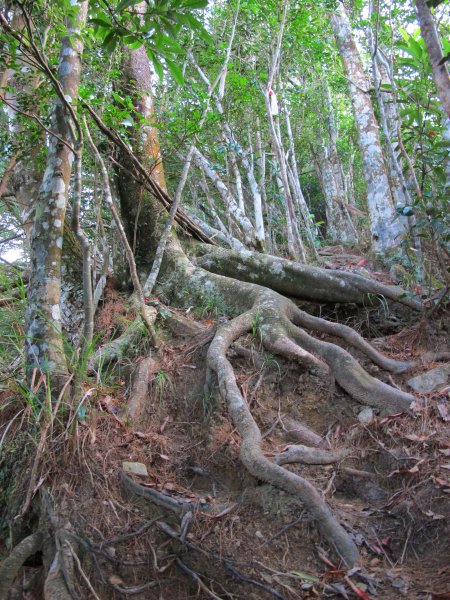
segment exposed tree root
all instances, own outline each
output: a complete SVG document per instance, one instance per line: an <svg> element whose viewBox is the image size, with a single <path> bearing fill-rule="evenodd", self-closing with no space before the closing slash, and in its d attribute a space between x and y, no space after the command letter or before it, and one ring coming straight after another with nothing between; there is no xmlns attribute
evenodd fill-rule
<svg viewBox="0 0 450 600"><path fill-rule="evenodd" d="M313 446L317 447L323 442L323 438L314 432L303 424L291 419L283 417L281 420L282 425L285 432L289 437L299 442L308 446Z"/></svg>
<svg viewBox="0 0 450 600"><path fill-rule="evenodd" d="M264 455L261 449L261 434L238 387L232 366L226 356L227 350L235 340L251 329L252 321L255 317L256 308L241 315L219 329L209 349L207 360L209 366L217 375L222 396L227 401L228 409L234 425L238 430L242 438L240 454L242 461L252 475L262 480L273 484L299 497L316 521L321 532L342 558L348 566L352 566L360 557L356 546L351 538L334 517L326 504L312 485L307 481L268 460Z"/></svg>
<svg viewBox="0 0 450 600"><path fill-rule="evenodd" d="M89 361L88 365L89 371L95 371L103 364L118 360L125 356L130 346L136 343L138 339L142 337L147 328L140 314L126 329L119 337L101 346L92 356Z"/></svg>
<svg viewBox="0 0 450 600"><path fill-rule="evenodd" d="M368 304L373 296L381 296L401 303L417 311L423 311L420 302L405 296L404 291L398 287L385 285L350 272L324 269L297 263L281 258L249 251L233 251L215 246L199 245L197 251L198 255L197 264L211 272L228 276L244 281L262 285L280 293L310 301Z"/></svg>
<svg viewBox="0 0 450 600"><path fill-rule="evenodd" d="M348 327L328 322L303 312L289 300L272 289L310 300L365 303L369 294L382 294L419 310L419 304L401 297L401 290L373 282L352 273L322 270L294 264L285 260L249 252L234 252L217 248L207 248L207 254L198 259L198 264L212 272L194 266L177 252L169 274L166 270L162 284L164 293L177 295L178 289L190 289L195 303L195 294L208 292L213 297L220 297L229 314L240 314L217 329L208 351L207 368L217 374L221 394L227 404L231 419L242 437L241 460L251 474L298 497L316 521L321 533L347 564L352 566L358 559L359 553L351 537L338 522L321 496L309 482L266 458L261 449L261 433L237 384L227 353L234 342L250 331L257 334L263 345L271 351L297 362L336 382L358 402L379 408L391 414L408 410L415 397L371 377L348 352L339 346L317 339L300 327L338 337L364 353L381 367L393 372L401 372L411 367L411 363L398 362L384 357L359 335ZM253 282L269 284L273 289L262 287Z"/></svg>
<svg viewBox="0 0 450 600"><path fill-rule="evenodd" d="M145 487L136 483L124 473L120 471L119 478L128 491L134 494L142 497L150 501L157 506L171 511L178 515L182 516L191 511L202 511L212 513L216 512L219 513L231 507L228 505L215 505L204 502L178 499L150 488Z"/></svg>
<svg viewBox="0 0 450 600"><path fill-rule="evenodd" d="M44 542L44 534L39 531L22 540L12 551L8 557L0 564L0 600L7 600L11 587L24 562L30 557L41 549Z"/></svg>
<svg viewBox="0 0 450 600"><path fill-rule="evenodd" d="M73 554L70 544L63 529L56 532L56 539L57 549L53 560L47 575L44 586L44 600L75 600L79 597L75 590L74 582L75 580Z"/></svg>
<svg viewBox="0 0 450 600"><path fill-rule="evenodd" d="M348 449L343 449L335 451L329 451L316 448L312 448L304 445L292 445L294 446L289 446L282 452L276 455L273 460L276 464L281 465L291 463L298 463L314 465L326 465L338 462L348 457L352 451Z"/></svg>
<svg viewBox="0 0 450 600"><path fill-rule="evenodd" d="M147 357L138 364L132 376L132 385L128 402L126 407L121 416L136 421L144 408L145 404L149 397L149 383L152 373L154 373L156 363L151 357Z"/></svg>

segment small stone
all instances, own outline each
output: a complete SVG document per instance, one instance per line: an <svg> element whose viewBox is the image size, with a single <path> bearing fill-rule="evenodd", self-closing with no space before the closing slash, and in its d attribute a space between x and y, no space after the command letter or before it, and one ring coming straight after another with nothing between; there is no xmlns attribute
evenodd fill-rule
<svg viewBox="0 0 450 600"><path fill-rule="evenodd" d="M147 467L143 463L135 462L122 462L122 469L124 472L133 474L144 477L147 477L148 475Z"/></svg>
<svg viewBox="0 0 450 600"><path fill-rule="evenodd" d="M369 424L373 421L374 417L374 414L372 409L368 407L365 407L358 415L358 419L361 423L365 424Z"/></svg>
<svg viewBox="0 0 450 600"><path fill-rule="evenodd" d="M255 536L260 539L263 539L263 535L259 530L255 532Z"/></svg>
<svg viewBox="0 0 450 600"><path fill-rule="evenodd" d="M415 391L421 393L427 393L433 391L441 386L446 385L450 378L450 363L440 366L408 380L408 385Z"/></svg>

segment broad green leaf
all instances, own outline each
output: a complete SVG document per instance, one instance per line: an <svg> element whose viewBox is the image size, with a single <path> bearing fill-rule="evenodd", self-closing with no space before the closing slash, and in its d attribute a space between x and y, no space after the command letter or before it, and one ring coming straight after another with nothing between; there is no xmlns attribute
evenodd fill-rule
<svg viewBox="0 0 450 600"><path fill-rule="evenodd" d="M179 85L183 85L184 83L184 79L181 68L175 63L170 60L166 58L165 60L168 68L171 74Z"/></svg>
<svg viewBox="0 0 450 600"><path fill-rule="evenodd" d="M106 36L103 41L103 45L104 49L111 53L114 51L117 45L118 41L117 30L113 28Z"/></svg>
<svg viewBox="0 0 450 600"><path fill-rule="evenodd" d="M201 9L206 8L208 4L208 0L184 0L182 3L182 7L185 8L192 9L190 10L197 9Z"/></svg>

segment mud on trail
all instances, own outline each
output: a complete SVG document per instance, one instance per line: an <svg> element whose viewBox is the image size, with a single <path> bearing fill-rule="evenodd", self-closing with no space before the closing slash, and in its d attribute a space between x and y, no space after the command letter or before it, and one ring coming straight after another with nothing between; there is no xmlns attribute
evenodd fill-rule
<svg viewBox="0 0 450 600"><path fill-rule="evenodd" d="M240 388L262 432L264 454L313 483L346 530L352 534L362 556L361 564L349 571L336 558L297 499L250 476L239 459L240 437L232 427L216 384L205 371L207 346L217 326L216 318L194 320L189 312L160 310L161 344L149 367L145 401L137 419L126 418L126 408L137 367L146 359L137 358L130 367L116 367L105 383L87 389L87 412L75 421L72 434L62 447L51 481L43 471L38 484L49 487L58 523L71 533L81 557L75 593L81 598L99 597L185 600L196 598L282 598L290 600L308 598L384 598L434 599L450 597L448 526L450 514L450 442L448 434L448 386L417 397L412 415L385 416L355 403L333 380L264 351L256 330L238 340L229 355ZM429 325L406 323L403 308L377 309L327 309L327 318L350 322L365 335L379 336L372 344L392 358L409 360L428 350L446 349L448 319L442 317ZM16 598L41 598L43 583L39 581L41 556L37 555L27 562ZM386 375L366 358L344 345L367 369L386 382L405 388L411 375ZM2 473L12 472L13 452L3 455ZM137 463L144 465L145 475L132 475ZM390 323L402 323L399 333L391 334ZM342 340L321 338L342 345ZM18 500L24 492L16 489Z"/></svg>

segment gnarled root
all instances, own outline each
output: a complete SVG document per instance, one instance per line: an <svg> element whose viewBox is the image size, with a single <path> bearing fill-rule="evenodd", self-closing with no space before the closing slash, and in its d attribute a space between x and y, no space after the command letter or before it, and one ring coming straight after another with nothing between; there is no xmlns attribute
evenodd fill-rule
<svg viewBox="0 0 450 600"><path fill-rule="evenodd" d="M261 448L261 433L237 384L233 369L227 357L227 352L235 341L248 332L257 330L263 345L271 351L302 364L328 378L333 379L357 401L393 413L407 411L415 397L371 377L346 350L334 344L317 339L302 328L338 337L364 353L378 365L392 372L401 372L410 367L410 363L399 363L383 356L361 337L346 326L333 324L303 312L290 301L273 290L310 300L363 303L369 294L383 293L387 297L401 301L399 289L384 286L351 273L325 271L291 263L284 260L248 252L232 252L209 248L197 262L204 268L195 267L184 256L177 256L162 285L176 296L182 280L193 292L206 290L215 298L221 298L223 305L229 307L230 314L242 313L237 317L218 328L209 348L207 359L208 372L216 372L222 397L226 401L231 419L242 437L240 456L245 467L257 478L278 487L298 497L316 521L320 532L348 565L353 565L359 558L358 550L352 539L335 518L321 496L309 482L265 457ZM403 302L416 309L421 309L416 302ZM262 287L256 283L268 284L272 289Z"/></svg>
<svg viewBox="0 0 450 600"><path fill-rule="evenodd" d="M329 367L339 384L357 400L392 412L407 410L414 397L372 378L348 352L336 345L318 340L294 325L292 321L296 316L299 320L299 311L291 302L268 290L259 291L253 307L218 330L211 344L207 359L208 367L217 374L222 397L226 400L233 423L242 436L241 457L243 463L253 475L298 496L315 519L322 534L349 566L358 560L358 551L353 541L334 517L326 504L312 485L301 477L268 460L263 454L260 446L261 434L237 385L233 369L226 356L227 351L233 342L253 328L257 324L263 344L271 350L292 359L305 363L309 367L327 373ZM361 338L352 338L361 349L365 348ZM325 463L334 462L327 452ZM370 351L371 356L377 358L377 354ZM345 457L341 452L337 460ZM324 456L318 462L323 465Z"/></svg>
<svg viewBox="0 0 450 600"><path fill-rule="evenodd" d="M44 534L38 531L25 538L15 547L7 558L0 564L0 600L7 600L11 587L19 571L26 560L41 549L44 541Z"/></svg>
<svg viewBox="0 0 450 600"><path fill-rule="evenodd" d="M316 521L321 532L348 566L353 566L359 557L357 547L349 535L337 521L326 504L312 485L304 479L269 461L263 454L261 448L261 434L237 385L232 366L226 357L226 353L232 342L251 329L252 319L255 318L256 310L252 310L240 316L218 330L208 352L207 362L209 366L217 375L222 396L227 402L230 415L235 426L242 437L242 442L240 454L242 461L252 475L260 479L282 488L286 491L299 497Z"/></svg>
<svg viewBox="0 0 450 600"><path fill-rule="evenodd" d="M361 304L368 303L372 297L381 296L401 303L417 311L424 310L419 302L406 296L401 288L382 284L351 272L323 269L293 262L285 259L246 250L233 251L215 246L200 244L196 249L198 257L197 264L210 272L236 278L246 282L250 281L289 296L311 301L353 303Z"/></svg>

